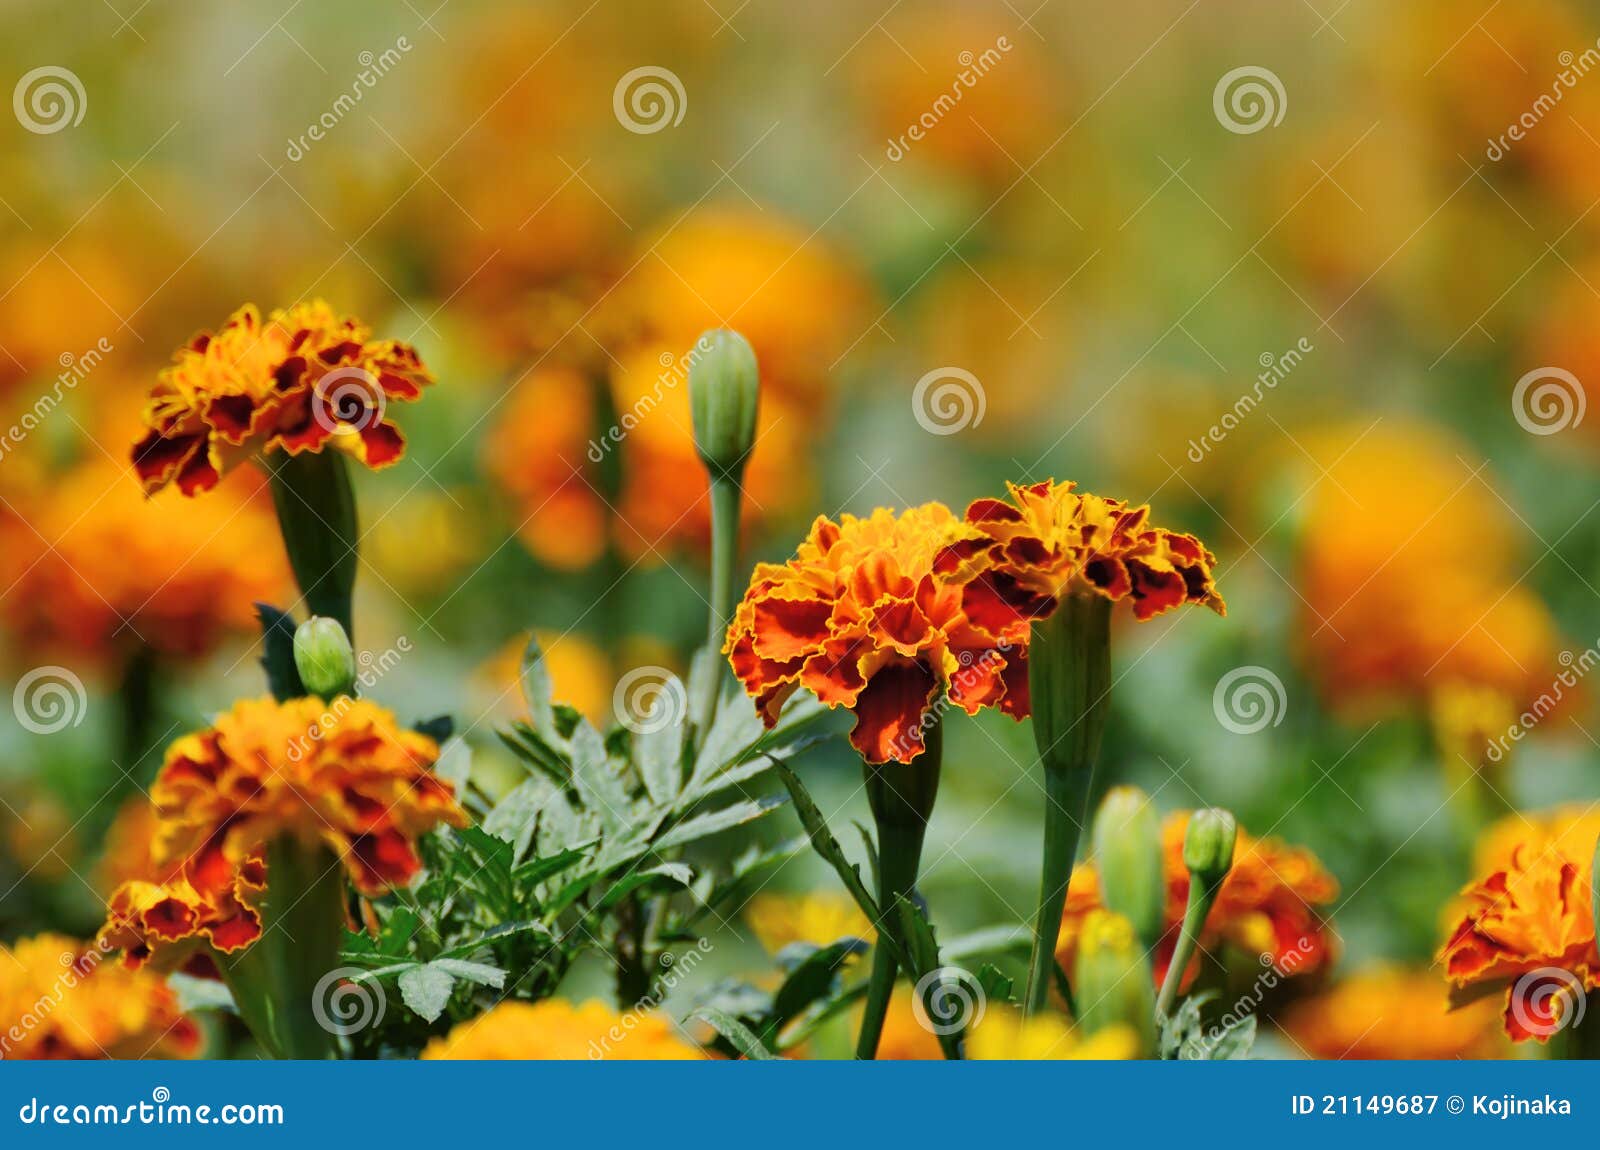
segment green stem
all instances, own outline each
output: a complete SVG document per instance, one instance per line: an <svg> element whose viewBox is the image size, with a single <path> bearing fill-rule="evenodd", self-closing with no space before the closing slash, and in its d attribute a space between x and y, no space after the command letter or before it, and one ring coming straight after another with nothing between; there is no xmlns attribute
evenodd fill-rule
<svg viewBox="0 0 1600 1150"><path fill-rule="evenodd" d="M1109 651L1110 601L1095 593L1064 595L1054 613L1034 624L1029 653L1030 692L1034 735L1044 773L1046 802L1041 884L1024 1009L1027 1016L1038 1014L1047 1003L1068 887L1084 822L1109 704L1110 680Z"/></svg>
<svg viewBox="0 0 1600 1150"><path fill-rule="evenodd" d="M309 613L336 619L353 639L353 592L358 566L359 531L355 497L347 460L341 451L331 449L294 455L279 451L267 457L264 464L270 469L273 500L288 557Z"/></svg>
<svg viewBox="0 0 1600 1150"><path fill-rule="evenodd" d="M1163 1017L1169 1014L1176 1000L1184 974L1197 947L1199 938L1210 910L1220 889L1220 883L1208 886L1191 877L1186 906L1178 940L1160 990L1156 1005L1156 1016Z"/></svg>
<svg viewBox="0 0 1600 1150"><path fill-rule="evenodd" d="M723 676L721 652L734 609L735 587L734 575L739 553L740 521L743 493L740 473L714 474L710 486L712 539L707 639L702 672L692 684L694 695L691 705L691 723L700 741L715 719Z"/></svg>
<svg viewBox="0 0 1600 1150"><path fill-rule="evenodd" d="M895 908L900 896L911 896L916 886L927 825L935 799L942 762L942 728L937 722L925 734L925 752L907 765L892 761L879 765L864 764L866 788L877 828L879 921L874 924L879 936L894 939L906 953L910 954L899 934ZM875 1058L896 981L898 966L889 949L879 944L873 948L873 964L867 991L867 1000L856 1050L858 1060Z"/></svg>

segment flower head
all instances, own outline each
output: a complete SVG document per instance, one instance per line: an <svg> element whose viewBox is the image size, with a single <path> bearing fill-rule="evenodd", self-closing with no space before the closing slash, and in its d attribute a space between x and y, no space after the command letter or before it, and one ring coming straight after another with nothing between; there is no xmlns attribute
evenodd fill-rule
<svg viewBox="0 0 1600 1150"><path fill-rule="evenodd" d="M973 1060L1017 1061L1066 1060L1126 1060L1138 1057L1139 1038L1129 1026L1111 1025L1088 1036L1069 1018L1051 1012L1026 1019L1017 1010L993 1002L986 1004L980 1018L974 1009L966 1036L966 1056ZM901 986L891 999L877 1056L881 1061L940 1060L944 1055L922 1007L909 986Z"/></svg>
<svg viewBox="0 0 1600 1150"><path fill-rule="evenodd" d="M1337 883L1310 851L1271 839L1255 839L1239 828L1230 871L1219 892L1200 937L1200 947L1209 951L1224 940L1273 964L1281 974L1305 974L1321 969L1331 960L1336 940L1318 908L1332 902L1338 891ZM1161 981L1170 962L1187 899L1190 877L1182 854L1190 812L1180 810L1167 816L1162 829L1166 897L1163 939L1153 958L1157 983ZM1103 908L1098 872L1092 861L1077 866L1070 883L1057 956L1070 968L1084 924L1091 913Z"/></svg>
<svg viewBox="0 0 1600 1150"><path fill-rule="evenodd" d="M1573 994L1600 986L1600 967L1591 897L1593 855L1600 830L1600 814L1568 807L1545 816L1512 815L1489 831L1479 849L1480 877L1464 889L1459 917L1438 955L1447 979L1460 991L1505 989L1503 1023L1512 1039L1545 1041L1563 1025Z"/></svg>
<svg viewBox="0 0 1600 1150"><path fill-rule="evenodd" d="M1324 1059L1434 1060L1491 1058L1503 1055L1504 1040L1500 1036L1496 1008L1483 1000L1452 1011L1445 989L1432 972L1379 967L1340 980L1325 992L1290 1005L1279 1023L1290 1039L1310 1057Z"/></svg>
<svg viewBox="0 0 1600 1150"><path fill-rule="evenodd" d="M575 1005L557 998L534 1003L504 1002L481 1015L453 1028L447 1036L431 1041L420 1056L426 1060L691 1060L707 1057L677 1034L668 1020L655 1014L636 1012L620 1015L597 1000Z"/></svg>
<svg viewBox="0 0 1600 1150"><path fill-rule="evenodd" d="M969 505L965 520L983 533L983 543L963 546L972 580L968 588L968 610L974 619L1004 634L1025 633L1029 620L1051 614L1062 595L1093 592L1113 601L1131 599L1136 619L1145 620L1184 603L1204 605L1223 615L1226 605L1214 586L1215 557L1193 536L1150 525L1148 506L1132 507L1122 501L1076 491L1073 483L1048 481L1025 486L1009 484L1010 500L980 499Z"/></svg>
<svg viewBox="0 0 1600 1150"><path fill-rule="evenodd" d="M133 465L148 493L175 481L186 496L212 489L227 468L249 454L281 449L293 455L333 445L375 468L394 463L404 454L404 437L384 416L388 400L414 401L433 378L411 345L391 340L373 340L369 329L353 317L340 317L327 303L319 300L273 311L265 320L253 304L238 309L217 333L202 332L175 354L173 364L160 373L145 412L146 435L133 447Z"/></svg>
<svg viewBox="0 0 1600 1150"><path fill-rule="evenodd" d="M109 960L103 948L58 935L43 934L0 948L0 1014L11 1029L0 1037L0 1059L140 1059L150 1057L191 1057L198 1053L201 1037L198 1026L180 1010L176 994L154 972L129 970Z"/></svg>
<svg viewBox="0 0 1600 1150"><path fill-rule="evenodd" d="M868 763L909 762L924 750L925 718L941 694L970 713L991 704L1014 714L1018 664L1008 658L996 635L977 626L964 611L961 587L951 579L957 562L956 543L975 543L981 536L940 504L930 503L897 514L881 508L865 519L845 514L838 523L820 516L793 558L781 565L759 564L736 612L725 649L734 670L769 726L793 691L804 686L830 707L844 706L857 716L850 740Z"/></svg>
<svg viewBox="0 0 1600 1150"><path fill-rule="evenodd" d="M872 942L876 933L871 923L852 899L842 894L823 892L798 895L760 894L750 899L743 912L751 930L767 952L776 955L792 943L805 943L821 947L849 938Z"/></svg>

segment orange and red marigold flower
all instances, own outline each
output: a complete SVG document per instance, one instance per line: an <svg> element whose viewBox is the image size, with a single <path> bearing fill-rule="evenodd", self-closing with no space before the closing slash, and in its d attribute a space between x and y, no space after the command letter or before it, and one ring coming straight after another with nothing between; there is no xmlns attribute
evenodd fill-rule
<svg viewBox="0 0 1600 1150"><path fill-rule="evenodd" d="M1600 986L1600 967L1591 894L1593 856L1600 827L1600 814L1577 808L1565 808L1544 816L1510 815L1487 833L1478 855L1485 873L1462 891L1463 911L1438 955L1459 999L1504 989L1504 1027L1512 1039L1545 1041L1563 1026L1575 995Z"/></svg>
<svg viewBox="0 0 1600 1150"><path fill-rule="evenodd" d="M369 701L341 697L328 704L310 697L280 703L270 698L241 701L211 727L174 742L151 793L159 819L151 855L160 871L147 879L124 883L112 896L105 935L135 966L165 947L181 962L197 939L226 954L248 945L261 934L259 907L267 878L263 849L282 836L326 846L343 865L356 890L371 896L408 882L421 867L414 839L443 822L460 827L468 822L448 783L430 773L439 751L432 738L400 727L389 712Z"/></svg>
<svg viewBox="0 0 1600 1150"><path fill-rule="evenodd" d="M1208 917L1198 943L1203 954L1224 941L1268 961L1283 975L1309 974L1325 967L1335 954L1336 940L1320 909L1336 899L1339 885L1310 851L1269 838L1255 839L1240 828L1232 866ZM1187 900L1190 877L1183 860L1183 841L1191 811L1176 811L1164 820L1162 832L1163 869L1166 891L1162 941L1152 957L1158 986L1170 964ZM1071 968L1082 926L1091 912L1104 908L1096 865L1087 861L1073 870L1057 953L1065 968ZM1184 979L1193 978L1199 963L1198 953Z"/></svg>
<svg viewBox="0 0 1600 1150"><path fill-rule="evenodd" d="M1017 715L1017 699L1027 697L1016 670L1023 665L1000 650L999 636L978 627L966 616L961 586L951 579L958 561L955 543L976 544L982 537L941 504L929 503L899 514L881 508L865 519L845 514L838 523L820 516L793 558L783 564L759 564L736 612L725 649L735 672L770 726L793 691L805 686L824 704L849 708L857 718L849 740L868 763L909 762L924 750L923 717L941 693L970 713L990 704Z"/></svg>
<svg viewBox="0 0 1600 1150"><path fill-rule="evenodd" d="M404 454L404 437L384 416L388 400L414 401L433 378L410 344L371 338L370 330L357 319L341 316L321 300L273 311L265 320L253 304L238 309L217 333L202 332L175 354L173 363L161 372L143 417L148 431L133 449L133 465L148 494L174 481L186 496L212 489L227 468L248 455L280 448L290 454L320 450L331 443L376 469L395 462Z"/></svg>

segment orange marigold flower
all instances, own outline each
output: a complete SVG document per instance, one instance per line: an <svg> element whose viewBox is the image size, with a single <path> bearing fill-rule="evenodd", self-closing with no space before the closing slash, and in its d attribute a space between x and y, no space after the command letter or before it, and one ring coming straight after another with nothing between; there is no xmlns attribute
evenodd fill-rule
<svg viewBox="0 0 1600 1150"><path fill-rule="evenodd" d="M1009 484L1010 500L979 499L966 511L966 521L982 531L985 543L962 548L973 576L967 595L969 615L994 632L1024 638L1029 620L1052 613L1059 598L1070 593L1095 593L1112 600L1132 599L1135 617L1142 621L1185 603L1204 605L1225 616L1225 603L1214 587L1215 557L1195 537L1150 525L1148 506L1132 507L1119 500L1076 491L1073 483L1048 481L1025 486Z"/></svg>
<svg viewBox="0 0 1600 1150"><path fill-rule="evenodd" d="M201 1037L198 1027L179 1008L176 994L153 972L128 970L108 960L105 949L59 935L43 934L0 948L0 1013L10 1028L0 1036L0 1059L141 1059L149 1057L192 1057L198 1053Z"/></svg>
<svg viewBox="0 0 1600 1150"><path fill-rule="evenodd" d="M1379 966L1341 980L1326 991L1288 1007L1279 1025L1297 1046L1312 1058L1332 1060L1357 1059L1402 1060L1484 1059L1504 1056L1504 1044L1495 1007L1484 1000L1453 1011L1445 989L1432 972Z"/></svg>
<svg viewBox="0 0 1600 1150"><path fill-rule="evenodd" d="M1591 900L1592 863L1600 816L1578 808L1565 808L1544 816L1510 816L1488 832L1478 851L1485 872L1463 890L1460 916L1438 955L1448 979L1463 999L1505 988L1503 1023L1507 1034L1519 1041L1534 1037L1542 1042L1561 1028L1573 994L1600 986L1600 965Z"/></svg>
<svg viewBox="0 0 1600 1150"><path fill-rule="evenodd" d="M98 663L117 663L117 655L142 644L166 655L193 659L209 654L226 636L253 633L257 626L252 603L279 601L291 582L263 477L254 468L228 491L178 512L165 498L145 499L123 467L103 457L80 465L22 500L29 530L15 533L19 571L0 591L5 617L27 647L40 653Z"/></svg>
<svg viewBox="0 0 1600 1150"><path fill-rule="evenodd" d="M120 950L126 966L136 969L152 962L161 970L184 969L193 974L212 975L214 967L200 948L206 946L224 954L232 954L254 943L262 934L261 902L266 890L266 867L263 853L257 850L229 869L214 863L202 886L195 886L183 861L161 868L167 875L161 880L130 880L117 887L108 902L107 921L100 934L100 944Z"/></svg>
<svg viewBox="0 0 1600 1150"><path fill-rule="evenodd" d="M622 1016L596 1000L576 1006L558 998L535 1003L503 1002L480 1016L454 1027L446 1037L433 1039L419 1056L425 1060L690 1060L708 1057L678 1035L669 1020L656 1014L633 1012Z"/></svg>
<svg viewBox="0 0 1600 1150"><path fill-rule="evenodd" d="M384 415L388 400L416 400L433 377L410 345L392 340L372 340L370 330L357 319L339 316L326 302L319 300L273 311L264 321L254 304L239 308L217 333L202 332L175 354L173 364L160 373L143 417L148 431L133 449L134 467L148 493L175 480L185 496L212 489L227 468L251 453L280 449L293 455L333 445L376 469L396 462L404 453L404 436Z"/></svg>
<svg viewBox="0 0 1600 1150"><path fill-rule="evenodd" d="M1311 973L1329 964L1337 943L1318 907L1331 903L1338 895L1338 884L1309 850L1284 844L1276 839L1255 839L1240 828L1232 868L1207 919L1199 944L1202 952L1225 941L1268 960L1284 975ZM1166 887L1163 939L1153 958L1157 985L1163 980L1175 946L1188 895L1189 875L1183 861L1183 841L1191 811L1176 811L1163 822L1163 870ZM1098 874L1093 862L1085 862L1073 870L1057 953L1064 966L1071 970L1079 934L1089 913L1103 908ZM1199 958L1184 975L1192 979Z"/></svg>
<svg viewBox="0 0 1600 1150"><path fill-rule="evenodd" d="M838 523L820 516L793 558L783 564L759 564L736 611L725 649L733 668L769 726L789 696L804 686L828 707L848 707L857 717L850 739L867 763L909 762L923 751L924 717L941 693L970 713L990 704L1014 714L1016 699L1025 697L1016 670L1022 665L1006 657L996 635L975 625L965 613L960 585L954 579L958 544L975 545L981 536L941 504L929 503L899 514L881 508L865 519L845 514Z"/></svg>

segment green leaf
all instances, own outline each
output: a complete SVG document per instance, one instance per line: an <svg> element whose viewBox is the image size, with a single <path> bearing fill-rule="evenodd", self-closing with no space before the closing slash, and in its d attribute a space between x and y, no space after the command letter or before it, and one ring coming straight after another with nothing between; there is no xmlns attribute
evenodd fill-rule
<svg viewBox="0 0 1600 1150"><path fill-rule="evenodd" d="M993 964L985 963L980 968L977 975L977 983L987 1003L1013 1003L1014 981L1002 973Z"/></svg>
<svg viewBox="0 0 1600 1150"><path fill-rule="evenodd" d="M1031 929L1018 924L987 927L949 938L941 944L940 950L945 962L959 964L970 963L980 958L1015 954L1026 955L1031 947Z"/></svg>
<svg viewBox="0 0 1600 1150"><path fill-rule="evenodd" d="M834 989L847 960L868 950L868 944L861 939L848 938L820 947L797 943L786 949L779 959L793 964L786 978L773 997L771 1021L766 1033L773 1038L785 1023L801 1014L814 1003L828 996Z"/></svg>
<svg viewBox="0 0 1600 1150"><path fill-rule="evenodd" d="M544 775L535 774L522 781L497 802L481 823L486 832L512 844L514 861L525 857L531 847L540 814L553 802L565 804L565 797L557 785Z"/></svg>
<svg viewBox="0 0 1600 1150"><path fill-rule="evenodd" d="M943 996L940 989L944 981L939 949L933 927L919 901L902 895L897 898L895 908L897 923L914 981L921 989L924 1011L929 1019L941 1019L940 1004L955 996ZM962 1031L935 1034L947 1060L960 1059Z"/></svg>
<svg viewBox="0 0 1600 1150"><path fill-rule="evenodd" d="M553 684L542 649L536 638L531 633L521 659L520 682L523 698L529 714L532 728L547 739L556 738L556 727L553 706Z"/></svg>
<svg viewBox="0 0 1600 1150"><path fill-rule="evenodd" d="M563 747L551 742L526 722L514 721L509 731L496 729L496 736L528 767L546 776L558 786L565 787L570 783L571 771L568 755Z"/></svg>
<svg viewBox="0 0 1600 1150"><path fill-rule="evenodd" d="M603 737L585 720L574 730L571 743L573 777L588 811L597 817L603 829L618 830L627 827L633 802L625 781L607 753Z"/></svg>
<svg viewBox="0 0 1600 1150"><path fill-rule="evenodd" d="M751 1060L772 1060L775 1056L750 1029L733 1017L713 1007L703 1006L690 1015L707 1023L742 1055Z"/></svg>
<svg viewBox="0 0 1600 1150"><path fill-rule="evenodd" d="M554 855L533 859L517 867L512 874L513 879L522 884L531 887L572 867L588 857L588 852L581 848L562 851Z"/></svg>
<svg viewBox="0 0 1600 1150"><path fill-rule="evenodd" d="M677 702L681 697L668 690L655 692L650 711L633 734L632 741L634 760L647 793L653 802L662 806L669 806L682 790L684 780L682 766L686 719L683 709Z"/></svg>
<svg viewBox="0 0 1600 1150"><path fill-rule="evenodd" d="M497 924L481 934L453 946L442 953L441 958L458 958L475 953L507 939L524 934L535 934L552 943L557 939L548 926L541 922L532 920L520 920Z"/></svg>
<svg viewBox="0 0 1600 1150"><path fill-rule="evenodd" d="M296 626L293 616L269 604L258 602L254 605L261 629L263 650L260 661L266 675L271 693L280 702L303 696L307 693L300 680L293 653L293 639Z"/></svg>
<svg viewBox="0 0 1600 1150"><path fill-rule="evenodd" d="M429 1023L438 1019L448 1004L455 983L451 974L434 964L411 968L401 973L398 980L403 1000L410 1009Z"/></svg>
<svg viewBox="0 0 1600 1150"><path fill-rule="evenodd" d="M608 910L630 894L642 888L665 885L688 886L693 878L693 871L686 863L668 862L649 869L630 871L612 885L601 898L597 908L601 911Z"/></svg>
<svg viewBox="0 0 1600 1150"><path fill-rule="evenodd" d="M442 971L454 978L499 989L504 987L507 974L505 970L485 963L468 961L452 958L438 958L426 965L431 968Z"/></svg>
<svg viewBox="0 0 1600 1150"><path fill-rule="evenodd" d="M413 724L413 730L430 738L439 743L443 743L453 735L455 725L453 717L448 714L443 714L419 721Z"/></svg>
<svg viewBox="0 0 1600 1150"><path fill-rule="evenodd" d="M439 756L432 769L435 776L450 783L458 797L464 793L470 776L472 764L471 746L463 738L451 738L441 744Z"/></svg>
<svg viewBox="0 0 1600 1150"><path fill-rule="evenodd" d="M785 800L776 796L740 802L702 814L677 824L656 839L653 844L656 849L661 850L688 844L762 817L783 805Z"/></svg>

